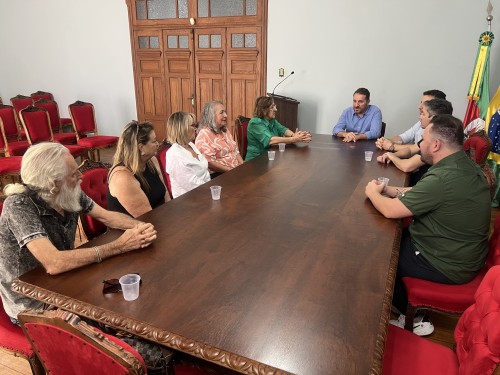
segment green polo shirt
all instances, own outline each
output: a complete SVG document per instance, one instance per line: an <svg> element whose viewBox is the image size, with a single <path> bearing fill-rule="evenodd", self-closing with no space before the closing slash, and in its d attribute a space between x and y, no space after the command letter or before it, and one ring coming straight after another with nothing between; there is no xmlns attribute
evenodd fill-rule
<svg viewBox="0 0 500 375"><path fill-rule="evenodd" d="M254 117L249 122L247 130L247 141L248 139L247 153L245 159L247 161L259 156L264 151L269 149L269 145L271 137L276 136L283 137L287 129L287 128L274 119L268 120L256 117Z"/></svg>
<svg viewBox="0 0 500 375"><path fill-rule="evenodd" d="M425 258L438 270L454 282L461 284L470 281L477 273L484 264L488 251L488 243L491 209L491 201L488 185L479 167L467 157L464 151L459 151L443 159L431 167L418 183L401 198L401 202L413 213L414 220L409 229L413 243Z"/></svg>

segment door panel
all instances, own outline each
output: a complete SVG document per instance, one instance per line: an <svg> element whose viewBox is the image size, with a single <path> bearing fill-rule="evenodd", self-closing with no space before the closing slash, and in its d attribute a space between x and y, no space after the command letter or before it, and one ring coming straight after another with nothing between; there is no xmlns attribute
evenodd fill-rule
<svg viewBox="0 0 500 375"><path fill-rule="evenodd" d="M164 47L164 61L166 82L168 82L166 89L167 105L167 112L170 114L179 111L192 112L196 112L196 107L192 105L192 98L195 93L195 89L193 51L193 35L192 30L188 29L182 30L163 30L163 40L167 41Z"/></svg>
<svg viewBox="0 0 500 375"><path fill-rule="evenodd" d="M212 100L219 100L226 103L226 91L225 87L226 77L226 63L225 59L226 41L226 28L204 28L202 29L196 29L194 33L195 49L196 87L197 99L196 101L198 113L201 113L204 104Z"/></svg>
<svg viewBox="0 0 500 375"><path fill-rule="evenodd" d="M195 1L185 0L152 1L148 0L126 0L129 14L130 31L133 57L138 120L149 121L156 125L157 138L163 139L167 118L172 112L179 111L194 112L198 119L202 106L207 102L216 99L223 101L226 105L230 128L239 114L251 117L256 97L265 93L267 46L267 0L240 0L236 1L218 0Z"/></svg>
<svg viewBox="0 0 500 375"><path fill-rule="evenodd" d="M261 55L261 32L259 27L240 27L238 28L228 28L227 31L228 46L227 51L227 64L228 96L227 100L228 104L228 115L231 120L235 120L240 115L247 117L252 117L254 107L255 99L262 94L260 81L262 60Z"/></svg>

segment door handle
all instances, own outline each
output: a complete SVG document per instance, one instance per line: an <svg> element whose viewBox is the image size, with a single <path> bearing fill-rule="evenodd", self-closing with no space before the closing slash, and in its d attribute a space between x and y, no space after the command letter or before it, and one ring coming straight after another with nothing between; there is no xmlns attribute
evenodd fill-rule
<svg viewBox="0 0 500 375"><path fill-rule="evenodd" d="M191 100L191 104L194 109L195 103L195 97L193 94L192 96L187 98L188 99L189 99Z"/></svg>

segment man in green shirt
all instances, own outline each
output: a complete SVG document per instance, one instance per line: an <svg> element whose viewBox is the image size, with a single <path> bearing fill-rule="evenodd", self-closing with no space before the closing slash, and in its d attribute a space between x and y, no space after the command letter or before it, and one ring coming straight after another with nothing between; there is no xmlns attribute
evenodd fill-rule
<svg viewBox="0 0 500 375"><path fill-rule="evenodd" d="M462 122L450 115L438 115L433 117L429 125L424 131L420 149L422 161L432 166L413 188L401 188L379 185L375 180L368 183L364 191L375 207L387 218L401 218L413 216L414 220L409 229L403 232L393 299L393 305L404 314L408 301L402 278L408 276L446 284L462 284L471 280L479 271L487 258L491 203L487 182L479 167L467 157L463 149L463 141L464 135ZM420 313L414 322L414 332L423 335L431 334L434 326ZM404 315L401 315L396 324L404 327Z"/></svg>

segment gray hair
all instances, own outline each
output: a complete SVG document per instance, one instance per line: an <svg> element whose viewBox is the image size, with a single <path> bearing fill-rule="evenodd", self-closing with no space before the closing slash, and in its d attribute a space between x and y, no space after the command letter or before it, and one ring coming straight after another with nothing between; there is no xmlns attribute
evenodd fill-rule
<svg viewBox="0 0 500 375"><path fill-rule="evenodd" d="M226 125L219 129L218 128L215 123L215 105L225 105L222 101L217 100L213 100L205 104L202 111L201 115L200 122L201 127L206 127L216 134L227 131Z"/></svg>
<svg viewBox="0 0 500 375"><path fill-rule="evenodd" d="M60 143L44 142L32 146L27 150L22 159L21 170L20 174L23 184L9 184L3 189L6 196L23 193L26 191L26 186L38 192L39 197L47 202L52 202L58 191L56 183L64 180L68 173L68 169L65 158L69 154L69 150Z"/></svg>

